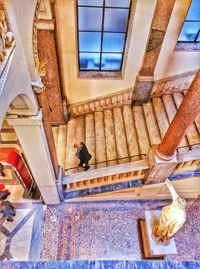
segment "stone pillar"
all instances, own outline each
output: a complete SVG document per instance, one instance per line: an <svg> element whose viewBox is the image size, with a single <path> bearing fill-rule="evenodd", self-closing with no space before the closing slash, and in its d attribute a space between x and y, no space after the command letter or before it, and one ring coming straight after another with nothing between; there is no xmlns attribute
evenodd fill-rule
<svg viewBox="0 0 200 269"><path fill-rule="evenodd" d="M149 39L141 68L136 79L134 87L133 98L133 105L139 105L148 100L152 90L154 79L154 73L156 66L160 53L163 42L167 29L175 2L175 0L169 0L165 1L161 0L156 0L156 6L153 19L152 21L151 30L149 34Z"/></svg>
<svg viewBox="0 0 200 269"><path fill-rule="evenodd" d="M196 75L184 99L175 116L164 137L162 141L159 145L154 147L150 150L149 155L150 171L148 177L145 182L145 184L155 183L159 183L164 181L173 171L177 164L176 154L176 150L178 146L190 127L190 126L194 121L200 110L199 99L200 101L200 69Z"/></svg>
<svg viewBox="0 0 200 269"><path fill-rule="evenodd" d="M172 159L175 154L176 154L176 150L181 141L186 134L191 125L194 121L200 111L200 70L199 70L196 75L189 89L188 90L186 95L177 112L162 141L158 146L157 151L157 155L163 159L168 160Z"/></svg>
<svg viewBox="0 0 200 269"><path fill-rule="evenodd" d="M51 118L48 104L47 97L45 92L45 88L43 88L43 90L39 93L36 94L39 105L42 109L43 115L42 121L43 119L44 128L46 135L50 153L53 166L56 178L58 178L59 169L57 155L56 148L53 135L51 124Z"/></svg>
<svg viewBox="0 0 200 269"><path fill-rule="evenodd" d="M154 184L164 182L169 176L171 174L178 163L175 155L171 160L164 160L159 157L156 153L156 146L151 148L148 154L149 163L150 167L149 173L147 179L145 180L145 184Z"/></svg>
<svg viewBox="0 0 200 269"><path fill-rule="evenodd" d="M17 135L25 155L34 178L41 193L43 199L46 204L59 204L60 201L58 191L57 189L55 176L52 164L48 146L44 129L42 119L42 115L41 110L37 116L22 118L8 119L9 124L13 126Z"/></svg>

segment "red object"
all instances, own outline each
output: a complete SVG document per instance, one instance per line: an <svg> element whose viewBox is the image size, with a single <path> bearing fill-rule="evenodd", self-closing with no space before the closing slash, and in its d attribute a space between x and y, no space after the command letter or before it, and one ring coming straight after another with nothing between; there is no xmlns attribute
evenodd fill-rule
<svg viewBox="0 0 200 269"><path fill-rule="evenodd" d="M16 149L10 148L0 148L0 161L6 162L15 167L19 174L25 186L28 190L28 192L31 188L33 181L33 180L29 171L26 167L26 166L22 157L18 152ZM5 186L4 187L5 189Z"/></svg>
<svg viewBox="0 0 200 269"><path fill-rule="evenodd" d="M4 184L0 184L0 191L1 191L5 189L5 185Z"/></svg>

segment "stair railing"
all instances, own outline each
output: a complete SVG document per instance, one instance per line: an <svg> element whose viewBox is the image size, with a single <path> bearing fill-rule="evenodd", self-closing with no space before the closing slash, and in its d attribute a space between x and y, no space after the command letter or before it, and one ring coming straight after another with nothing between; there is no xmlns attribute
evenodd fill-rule
<svg viewBox="0 0 200 269"><path fill-rule="evenodd" d="M177 148L177 152L180 153L180 150L183 149L189 149L186 151L189 151L195 149L194 147L198 146L199 149L200 147L200 143L195 143L195 144L183 146L181 146Z"/></svg>
<svg viewBox="0 0 200 269"><path fill-rule="evenodd" d="M143 153L141 154L128 156L120 158L113 159L100 162L89 163L90 166L94 166L96 170L98 167L98 165L102 164L106 164L106 167L108 167L108 163L112 162L116 162L119 163L119 161L127 159L129 160L125 163L132 162L133 157L134 158L143 159L145 159L147 156L148 155ZM77 167L72 167L65 169L65 172L72 170L78 170L78 172L80 167L76 166Z"/></svg>

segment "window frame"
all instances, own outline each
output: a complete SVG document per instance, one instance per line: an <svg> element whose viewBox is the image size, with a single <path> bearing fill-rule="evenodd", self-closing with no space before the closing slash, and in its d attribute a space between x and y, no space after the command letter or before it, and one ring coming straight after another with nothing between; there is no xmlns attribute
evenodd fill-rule
<svg viewBox="0 0 200 269"><path fill-rule="evenodd" d="M175 49L178 51L178 50L191 51L199 51L200 49L200 41L196 40L200 37L200 28L197 32L194 40L191 41L187 40L179 40L181 33L185 24L185 23L189 22L199 22L200 24L200 18L199 20L195 19L194 20L188 19L188 20L186 19L190 10L192 4L192 0L191 2L188 9L183 23L179 34Z"/></svg>
<svg viewBox="0 0 200 269"><path fill-rule="evenodd" d="M77 33L76 35L77 39L77 58L78 70L80 77L87 78L87 77L92 78L96 77L103 78L107 77L114 78L122 78L122 72L126 55L126 51L128 39L129 31L129 26L131 17L133 2L136 2L131 0L130 1L129 7L116 7L110 6L106 7L105 4L105 0L103 0L103 6L80 5L79 6L78 1L79 0L76 0L76 15L77 25L76 29ZM79 7L83 7L96 8L102 9L102 23L101 30L98 31L94 30L79 30L79 13L78 9ZM126 27L125 31L121 31L117 32L113 31L105 31L104 29L104 25L105 13L106 9L113 9L124 10L122 9L128 10L128 14ZM81 33L82 32L89 32L100 33L101 35L101 40L100 51L81 51L80 49L79 38L79 33ZM109 51L104 52L103 49L103 37L104 33L110 33L119 34L121 33L125 35L124 40L123 48L122 52L112 52L114 51L108 52ZM80 53L99 53L100 55L100 64L99 69L85 69L85 70L80 68ZM111 69L107 70L108 69L102 69L102 56L108 54L118 54L122 56L121 61L120 68L115 70Z"/></svg>

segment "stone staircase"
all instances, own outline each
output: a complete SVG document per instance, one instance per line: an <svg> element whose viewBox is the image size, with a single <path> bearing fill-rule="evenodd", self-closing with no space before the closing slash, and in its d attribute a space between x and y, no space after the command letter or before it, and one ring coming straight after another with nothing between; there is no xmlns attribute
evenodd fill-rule
<svg viewBox="0 0 200 269"><path fill-rule="evenodd" d="M7 120L4 120L2 126L0 133L0 141L1 145L7 145L11 146L14 145L18 145L18 140L17 136L13 127L8 124Z"/></svg>
<svg viewBox="0 0 200 269"><path fill-rule="evenodd" d="M160 143L166 132L174 116L184 97L184 93L175 93L171 95L164 95L161 97L154 97L149 102L142 105L131 108L128 104L113 108L82 115L70 118L67 125L62 125L53 127L53 131L59 163L66 170L76 167L78 163L77 159L74 157L75 153L73 146L76 141L84 141L92 155L91 164L96 164L91 168L97 168L135 161L142 159L148 152L151 145ZM180 152L187 152L189 147L198 148L200 141L200 114L188 131L181 143L178 150ZM72 169L73 174L78 170Z"/></svg>
<svg viewBox="0 0 200 269"><path fill-rule="evenodd" d="M136 186L141 186L149 167L147 163L146 156L151 145L160 143L166 132L184 97L184 93L174 93L171 95L164 95L161 97L155 97L142 105L132 107L128 104L90 113L70 118L67 124L53 127L53 133L57 150L59 164L65 169L65 177L63 183L65 186L65 194L66 198L76 197L79 195L93 194L105 191L109 191ZM200 117L198 116L194 124L192 125L183 139L177 151L181 153L187 152L192 149L196 149L200 147ZM81 170L77 168L78 161L75 157L75 150L73 146L76 141L84 141L93 157L90 162L92 168L88 171L80 174ZM192 162L181 163L177 165L178 172L186 170L190 167L190 170L199 165L199 161L190 161Z"/></svg>

